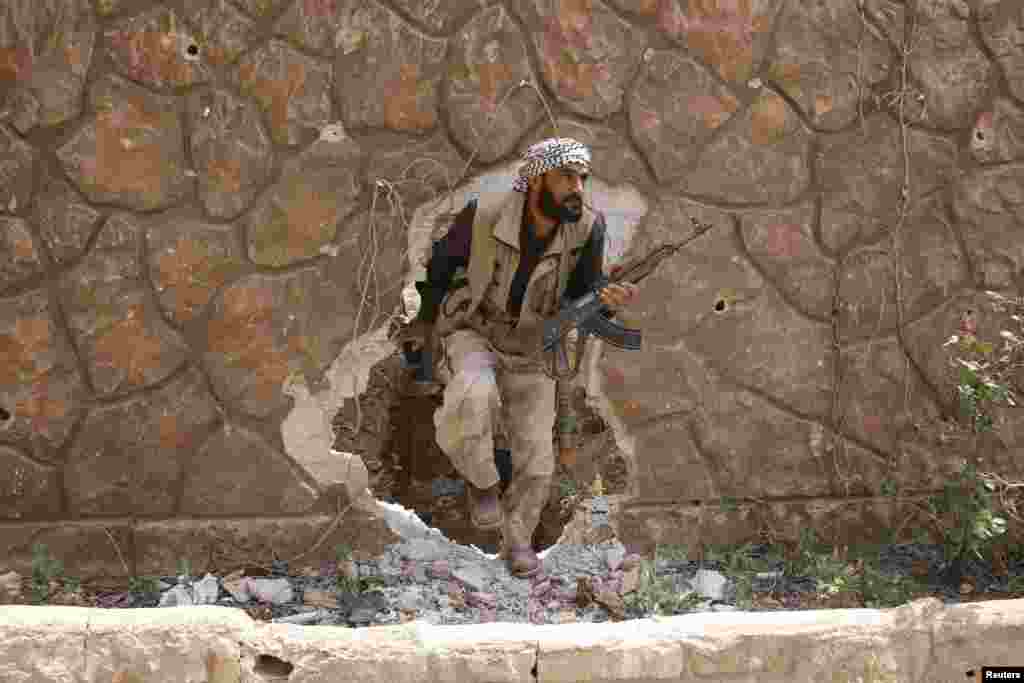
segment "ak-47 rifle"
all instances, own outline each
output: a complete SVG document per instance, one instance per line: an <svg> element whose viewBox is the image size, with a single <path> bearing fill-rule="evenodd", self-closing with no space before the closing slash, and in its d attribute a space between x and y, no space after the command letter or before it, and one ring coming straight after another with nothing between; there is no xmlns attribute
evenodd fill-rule
<svg viewBox="0 0 1024 683"><path fill-rule="evenodd" d="M538 329L518 329L512 335L510 347L519 347L551 354L551 369L546 373L554 379L572 379L578 372L586 337L592 334L622 349L639 351L642 347L642 331L617 324L602 315L604 305L600 299L600 291L609 285L627 282L636 284L655 271L662 261L678 252L709 230L712 226L690 218L696 231L685 240L660 244L646 255L628 260L615 269L612 275L599 277L588 293L577 299L565 302L556 315L543 321ZM428 385L433 382L431 346L429 342L422 349L416 350L409 346L404 349L404 365L415 371L414 379L417 384ZM567 364L563 341L574 328L578 331L575 361L566 374L559 370L559 360Z"/></svg>
<svg viewBox="0 0 1024 683"><path fill-rule="evenodd" d="M571 379L577 374L582 357L586 337L592 334L624 350L640 350L642 346L642 330L625 327L610 320L601 314L605 307L600 298L601 291L610 284L627 283L637 284L655 271L662 261L678 252L709 230L713 226L691 219L695 229L694 233L683 241L662 243L645 255L628 260L615 269L611 276L601 276L591 287L588 293L577 299L566 302L554 316L543 321L541 328L541 346L543 352L552 354L551 368L548 374L557 379ZM559 371L559 361L567 364L565 349L562 343L573 329L577 330L577 346L574 365L568 367L568 374Z"/></svg>

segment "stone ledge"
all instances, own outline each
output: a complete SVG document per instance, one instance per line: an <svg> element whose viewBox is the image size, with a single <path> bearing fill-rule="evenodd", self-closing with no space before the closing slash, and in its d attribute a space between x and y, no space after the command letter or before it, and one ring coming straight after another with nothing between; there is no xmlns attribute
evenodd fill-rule
<svg viewBox="0 0 1024 683"><path fill-rule="evenodd" d="M748 681L762 683L840 681L920 683L970 680L965 671L986 666L1021 664L1018 644L1024 641L1024 599L948 605L930 597L898 608L759 613L743 612L696 614L616 623L549 625L494 623L465 626L433 626L425 622L375 628L313 627L257 622L240 610L218 606L112 610L72 607L6 606L0 615L0 680L13 683L92 683L97 680L124 683L229 683L341 681L386 681L390 683L561 682Z"/></svg>

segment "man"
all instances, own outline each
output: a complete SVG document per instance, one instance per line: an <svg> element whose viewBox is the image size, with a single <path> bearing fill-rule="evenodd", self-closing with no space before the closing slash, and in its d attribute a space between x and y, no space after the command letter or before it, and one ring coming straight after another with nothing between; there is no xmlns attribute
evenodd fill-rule
<svg viewBox="0 0 1024 683"><path fill-rule="evenodd" d="M480 530L502 529L502 554L512 575L525 578L536 574L541 566L532 546L532 537L547 499L555 462L552 432L555 416L555 381L543 373L543 360L515 343L516 333L555 313L564 297L574 299L585 294L603 271L605 219L583 203L583 193L590 171L590 150L571 138L551 138L528 148L511 192L483 194L459 212L447 234L433 244L425 282L415 283L421 295L420 313L403 335L403 341L423 344L433 328L443 348L438 371L448 377L442 405L434 415L438 444L468 484L471 520ZM606 316L636 299L637 287L629 283L608 286L600 293ZM495 434L502 430L511 451L511 478L502 496L495 458ZM453 276L461 266L468 276L453 287Z"/></svg>

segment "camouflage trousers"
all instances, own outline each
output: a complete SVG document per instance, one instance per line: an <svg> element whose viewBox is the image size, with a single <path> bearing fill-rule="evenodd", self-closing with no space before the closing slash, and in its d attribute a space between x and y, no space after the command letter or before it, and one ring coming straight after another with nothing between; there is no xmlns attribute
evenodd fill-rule
<svg viewBox="0 0 1024 683"><path fill-rule="evenodd" d="M459 329L443 338L443 374L448 378L442 405L434 414L437 443L466 481L482 490L500 482L493 456L496 440L502 438L511 452L512 478L502 497L504 520L502 531L505 544L529 545L550 491L550 483L556 466L552 435L555 418L555 383L535 364L521 357L501 352L475 329Z"/></svg>

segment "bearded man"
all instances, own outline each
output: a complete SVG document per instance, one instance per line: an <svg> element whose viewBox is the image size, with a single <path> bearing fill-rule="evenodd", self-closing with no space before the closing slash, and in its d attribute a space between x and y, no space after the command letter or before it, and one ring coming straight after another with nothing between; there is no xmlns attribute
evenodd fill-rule
<svg viewBox="0 0 1024 683"><path fill-rule="evenodd" d="M434 416L438 444L467 483L471 518L477 529L502 531L502 554L511 574L525 579L541 570L531 540L548 497L555 466L553 435L556 401L556 382L544 372L543 360L515 345L516 332L556 313L563 299L575 299L589 292L604 269L605 219L582 200L591 167L591 150L572 138L551 138L529 147L510 192L483 192L479 200L470 201L457 215L445 235L433 243L425 281L415 283L422 299L419 313L403 334L403 342L421 346L432 334L440 343L437 372L445 381L443 403ZM600 293L605 318L636 300L636 284L609 284ZM495 438L500 432L509 446L511 470L503 493L495 456ZM453 277L460 268L466 273L464 278Z"/></svg>

